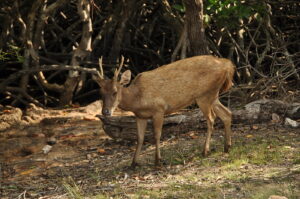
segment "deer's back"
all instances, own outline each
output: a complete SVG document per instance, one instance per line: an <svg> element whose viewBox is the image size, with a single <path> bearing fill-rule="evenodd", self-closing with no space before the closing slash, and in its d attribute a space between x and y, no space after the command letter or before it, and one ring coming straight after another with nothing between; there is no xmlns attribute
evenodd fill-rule
<svg viewBox="0 0 300 199"><path fill-rule="evenodd" d="M133 82L132 86L136 87L139 93L139 99L143 104L143 100L147 104L164 106L164 108L167 112L171 112L188 105L194 102L198 98L205 96L218 94L229 70L234 70L234 67L230 60L208 56L199 56L177 61L163 66L162 66L154 70L139 74Z"/></svg>

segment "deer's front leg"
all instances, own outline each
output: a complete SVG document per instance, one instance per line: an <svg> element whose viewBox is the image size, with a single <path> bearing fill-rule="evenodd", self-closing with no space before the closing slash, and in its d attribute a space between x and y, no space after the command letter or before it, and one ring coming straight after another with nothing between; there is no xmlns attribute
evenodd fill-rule
<svg viewBox="0 0 300 199"><path fill-rule="evenodd" d="M137 126L137 144L136 149L133 160L131 166L133 168L137 166L138 165L137 162L138 157L141 151L142 145L143 145L145 132L147 125L147 119L136 118Z"/></svg>
<svg viewBox="0 0 300 199"><path fill-rule="evenodd" d="M162 130L164 115L162 114L156 114L153 118L153 126L155 142L156 147L155 158L155 165L158 166L160 165L161 156L160 151L160 141Z"/></svg>
<svg viewBox="0 0 300 199"><path fill-rule="evenodd" d="M208 98L206 99L202 99L200 98L196 100L197 103L203 113L203 114L206 118L207 122L207 133L205 142L204 146L203 153L202 153L205 158L208 154L210 150L210 144L211 136L213 132L214 128L214 121L216 117L216 116L213 110L212 109L212 105L213 104L207 103L213 101Z"/></svg>

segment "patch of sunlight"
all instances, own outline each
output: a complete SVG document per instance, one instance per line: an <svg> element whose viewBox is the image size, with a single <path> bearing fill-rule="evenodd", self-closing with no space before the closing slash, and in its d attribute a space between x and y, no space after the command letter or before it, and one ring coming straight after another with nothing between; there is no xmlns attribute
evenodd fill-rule
<svg viewBox="0 0 300 199"><path fill-rule="evenodd" d="M224 166L226 170L227 169L237 169L241 167L243 165L244 165L248 164L249 160L247 159L237 159L233 160L234 161L228 163Z"/></svg>
<svg viewBox="0 0 300 199"><path fill-rule="evenodd" d="M259 165L264 165L270 163L280 163L284 161L285 154L289 151L285 148L280 146L277 140L270 140L266 141L262 139L257 139L256 141L251 143L245 144L240 143L233 147L231 151L227 160L227 164L238 164L243 162L244 161L248 163ZM242 161L237 161L240 160Z"/></svg>
<svg viewBox="0 0 300 199"><path fill-rule="evenodd" d="M247 181L245 180L249 179L249 175L246 173L242 173L238 171L230 170L232 171L224 171L223 174L223 178L228 179L226 180L239 181Z"/></svg>
<svg viewBox="0 0 300 199"><path fill-rule="evenodd" d="M100 195L93 196L92 199L105 199L109 198L109 197L105 195L99 194Z"/></svg>

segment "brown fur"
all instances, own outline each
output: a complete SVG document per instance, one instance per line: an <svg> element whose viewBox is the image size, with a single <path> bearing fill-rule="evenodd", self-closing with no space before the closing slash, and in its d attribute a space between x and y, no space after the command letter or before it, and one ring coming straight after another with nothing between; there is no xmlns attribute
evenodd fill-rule
<svg viewBox="0 0 300 199"><path fill-rule="evenodd" d="M223 121L225 126L225 151L228 151L231 144L231 112L219 102L218 97L220 93L229 90L232 85L232 80L235 68L231 61L227 59L214 57L209 55L198 56L177 61L167 65L162 66L154 70L139 74L132 82L130 86L126 88L115 82L112 89L118 89L118 95L115 100L118 103L107 103L104 98L104 104L115 104L125 110L131 111L137 116L138 134L138 143L136 152L133 161L133 166L136 164L137 158L140 152L146 126L146 119L153 119L154 133L156 141L156 164L158 164L160 159L159 142L162 129L163 116L178 110L196 102L197 103L207 119L208 125L208 132L203 154L207 155L209 151L209 145L211 134L213 130L213 124L216 116L220 117ZM102 81L109 82L108 80L98 80L102 82L98 84L105 88L111 87ZM104 92L102 88L102 94L107 100L111 92ZM113 110L116 107L104 106L104 108ZM127 71L127 75L121 78L121 82L129 76Z"/></svg>

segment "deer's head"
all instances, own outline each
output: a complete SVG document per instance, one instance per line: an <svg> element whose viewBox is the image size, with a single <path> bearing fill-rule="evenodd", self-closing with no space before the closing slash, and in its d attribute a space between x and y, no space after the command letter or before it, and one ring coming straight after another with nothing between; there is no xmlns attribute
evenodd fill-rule
<svg viewBox="0 0 300 199"><path fill-rule="evenodd" d="M116 69L114 73L114 77L111 79L104 79L104 76L102 64L102 59L103 58L99 59L100 73L97 74L99 75L93 75L93 79L97 82L100 87L100 93L102 97L103 102L102 113L105 116L111 116L116 108L119 104L122 99L122 92L123 86L127 85L130 81L131 77L131 73L130 70L126 70L121 76L121 80L118 80L118 77L122 68L124 60L122 56L122 60L118 69Z"/></svg>

